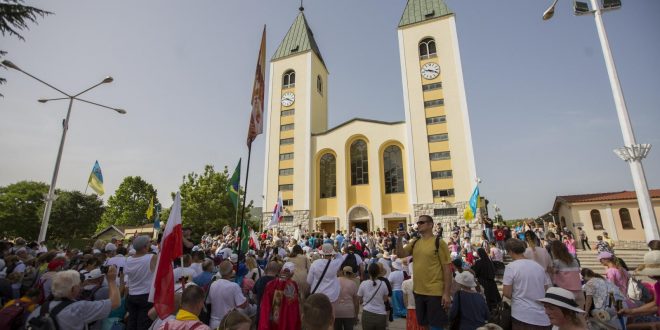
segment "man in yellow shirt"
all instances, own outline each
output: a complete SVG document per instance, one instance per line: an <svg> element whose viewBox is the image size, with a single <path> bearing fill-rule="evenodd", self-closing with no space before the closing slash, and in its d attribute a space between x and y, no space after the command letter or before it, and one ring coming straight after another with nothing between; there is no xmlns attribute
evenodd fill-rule
<svg viewBox="0 0 660 330"><path fill-rule="evenodd" d="M176 330L210 330L210 327L200 321L198 317L204 306L205 293L201 288L195 285L190 285L183 290L181 301L181 307L177 313L175 319L171 319L164 322L159 329Z"/></svg>
<svg viewBox="0 0 660 330"><path fill-rule="evenodd" d="M413 290L415 301L417 319L420 326L429 326L430 330L441 329L449 324L447 312L451 305L450 286L452 279L448 246L441 238L433 235L433 218L428 215L421 215L418 220L417 225L420 238L411 240L404 248L402 241L405 232L401 231L398 233L397 246L397 257L402 258L413 255Z"/></svg>
<svg viewBox="0 0 660 330"><path fill-rule="evenodd" d="M609 237L608 233L607 232L603 232L603 240L609 244L609 245L613 252L614 250L614 248L615 244L613 239Z"/></svg>

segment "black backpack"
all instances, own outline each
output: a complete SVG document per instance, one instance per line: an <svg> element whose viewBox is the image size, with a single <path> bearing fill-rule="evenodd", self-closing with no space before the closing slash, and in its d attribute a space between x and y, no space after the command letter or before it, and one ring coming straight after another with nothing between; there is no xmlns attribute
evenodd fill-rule
<svg viewBox="0 0 660 330"><path fill-rule="evenodd" d="M51 311L49 311L50 300L45 302L41 307L39 315L29 320L26 326L26 329L31 330L58 330L59 328L56 319L56 315L62 310L69 305L75 301L68 300L63 300Z"/></svg>
<svg viewBox="0 0 660 330"><path fill-rule="evenodd" d="M357 274L359 270L359 266L357 262L357 258L353 252L349 252L345 258L341 265L341 269L342 269L346 266L350 266L351 267L354 274Z"/></svg>

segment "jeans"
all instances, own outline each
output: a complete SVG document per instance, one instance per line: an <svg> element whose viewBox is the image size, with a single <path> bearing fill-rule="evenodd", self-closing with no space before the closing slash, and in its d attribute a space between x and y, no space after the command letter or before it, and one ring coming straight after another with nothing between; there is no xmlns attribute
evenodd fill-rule
<svg viewBox="0 0 660 330"><path fill-rule="evenodd" d="M485 228L485 232L488 240L490 242L494 241L493 229L491 228Z"/></svg>
<svg viewBox="0 0 660 330"><path fill-rule="evenodd" d="M581 242L583 250L586 250L585 246L586 244L586 248L587 246L590 251L591 249L591 248L587 239L581 239Z"/></svg>
<svg viewBox="0 0 660 330"><path fill-rule="evenodd" d="M129 315L127 321L126 330L137 330L148 329L152 322L149 318L147 314L150 309L153 305L153 303L148 302L148 298L149 294L144 294L140 295L128 295L126 303L126 309Z"/></svg>

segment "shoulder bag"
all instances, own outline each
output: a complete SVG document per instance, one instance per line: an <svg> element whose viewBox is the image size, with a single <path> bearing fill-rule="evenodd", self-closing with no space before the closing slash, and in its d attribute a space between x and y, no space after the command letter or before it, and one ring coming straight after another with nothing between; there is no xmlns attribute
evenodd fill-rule
<svg viewBox="0 0 660 330"><path fill-rule="evenodd" d="M312 291L311 294L314 294L318 288L324 277L332 260L330 259L328 259L328 261L318 281L316 285Z"/></svg>

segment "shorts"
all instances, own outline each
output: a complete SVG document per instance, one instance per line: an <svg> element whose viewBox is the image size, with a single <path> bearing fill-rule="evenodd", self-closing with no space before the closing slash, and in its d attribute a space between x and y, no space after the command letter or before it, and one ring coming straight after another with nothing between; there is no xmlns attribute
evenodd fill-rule
<svg viewBox="0 0 660 330"><path fill-rule="evenodd" d="M443 327L447 326L449 322L447 313L442 306L442 296L431 296L414 293L415 301L415 311L418 323L421 326Z"/></svg>

